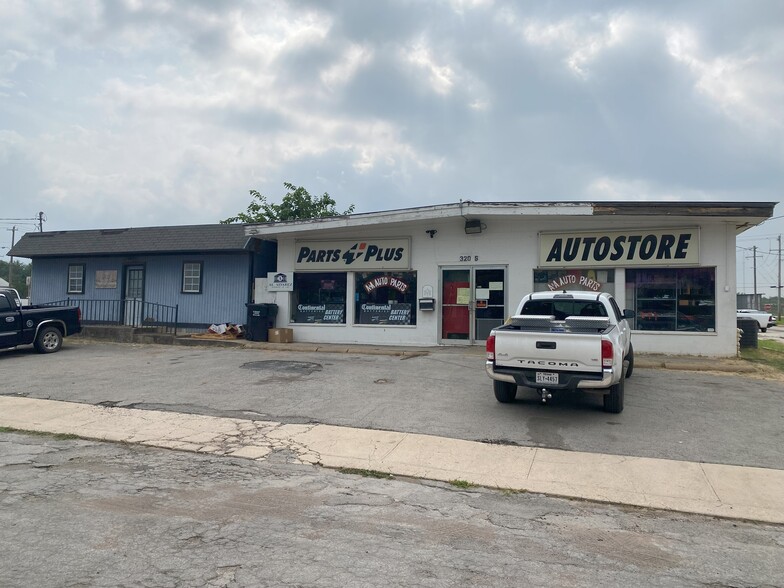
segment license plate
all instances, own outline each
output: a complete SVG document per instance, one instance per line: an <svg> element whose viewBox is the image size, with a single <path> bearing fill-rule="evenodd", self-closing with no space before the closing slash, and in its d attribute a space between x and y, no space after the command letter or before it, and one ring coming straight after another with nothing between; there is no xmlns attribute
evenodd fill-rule
<svg viewBox="0 0 784 588"><path fill-rule="evenodd" d="M558 384L559 382L558 373L548 372L536 372L536 384Z"/></svg>

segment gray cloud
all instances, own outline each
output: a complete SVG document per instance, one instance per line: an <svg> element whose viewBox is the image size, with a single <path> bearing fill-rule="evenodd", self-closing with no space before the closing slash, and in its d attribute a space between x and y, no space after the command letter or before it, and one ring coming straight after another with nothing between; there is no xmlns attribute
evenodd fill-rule
<svg viewBox="0 0 784 588"><path fill-rule="evenodd" d="M471 0L420 2L315 1L295 3L172 0L158 3L76 1L58 5L32 0L0 6L0 20L12 23L0 41L0 181L24 197L2 197L8 216L29 216L45 209L50 229L212 222L246 208L250 187L277 199L286 180L306 186L313 193L329 192L343 209L353 202L360 212L458 200L653 199L779 200L784 186L784 82L784 7L779 1L542 3ZM784 229L779 219L758 229L760 236Z"/></svg>

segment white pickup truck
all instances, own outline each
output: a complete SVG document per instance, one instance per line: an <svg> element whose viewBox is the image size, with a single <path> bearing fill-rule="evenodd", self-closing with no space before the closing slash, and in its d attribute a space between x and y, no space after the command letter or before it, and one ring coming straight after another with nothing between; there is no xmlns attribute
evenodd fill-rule
<svg viewBox="0 0 784 588"><path fill-rule="evenodd" d="M754 309L737 309L737 314L736 312L737 319L753 319L758 322L760 331L764 333L766 332L768 327L775 326L776 323L773 319L771 313L761 311Z"/></svg>
<svg viewBox="0 0 784 588"><path fill-rule="evenodd" d="M621 311L613 297L606 293L595 293L580 291L540 292L527 295L520 302L515 313L504 325L493 330L486 342L486 372L493 381L495 397L499 402L508 403L515 399L518 385L539 390L543 403L551 398L553 391L581 390L603 394L604 411L615 413L622 413L624 400L624 380L632 375L634 359L630 328L626 319L634 316L633 311Z"/></svg>

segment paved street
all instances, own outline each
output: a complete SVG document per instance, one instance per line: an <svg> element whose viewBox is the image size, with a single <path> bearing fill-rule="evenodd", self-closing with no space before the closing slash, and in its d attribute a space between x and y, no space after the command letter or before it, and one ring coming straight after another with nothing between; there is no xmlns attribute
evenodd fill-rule
<svg viewBox="0 0 784 588"><path fill-rule="evenodd" d="M437 350L426 356L413 358L325 353L301 353L215 348L75 342L69 339L61 352L44 357L28 349L0 352L4 384L2 394L97 404L143 408L294 423L320 423L436 435L446 437L569 450L784 469L781 434L784 423L784 396L781 381L754 379L748 376L647 369L638 369L626 385L626 409L620 416L602 412L600 397L581 395L559 399L542 407L535 392L521 390L514 405L497 404L483 366L483 355L475 350Z"/></svg>
<svg viewBox="0 0 784 588"><path fill-rule="evenodd" d="M340 586L722 586L780 586L784 559L783 527L591 503L410 480L380 480L288 463L283 453L263 462L114 444L0 432L0 586Z"/></svg>
<svg viewBox="0 0 784 588"><path fill-rule="evenodd" d="M283 452L291 463L315 464L334 469L351 468L446 482L461 480L473 485L516 492L529 492L587 500L777 524L784 524L784 470L769 469L495 444L408 433L319 424L293 424L142 409L99 406L62 401L0 396L0 426L10 430L74 436L82 438L193 452L209 455L265 460Z"/></svg>
<svg viewBox="0 0 784 588"><path fill-rule="evenodd" d="M198 442L190 452L0 431L0 542L5 546L0 573L1 586L444 586L597 585L616 586L779 585L784 564L783 526L555 498L536 494L403 478L377 479L304 464L302 450L279 445L260 460L199 454ZM43 357L27 349L0 352L4 396L62 400L84 404L143 409L138 415L181 413L294 424L319 423L433 435L506 444L590 452L783 469L779 438L783 418L781 382L727 374L638 369L627 385L626 410L620 415L605 414L597 397L567 397L541 407L534 394L523 392L511 407L496 403L477 350L437 350L421 357L280 352L259 350L69 342L61 352ZM654 498L658 490L639 488Z"/></svg>
<svg viewBox="0 0 784 588"><path fill-rule="evenodd" d="M758 336L760 340L772 340L782 342L784 342L784 325L778 324L773 327L769 327L765 333L760 332Z"/></svg>

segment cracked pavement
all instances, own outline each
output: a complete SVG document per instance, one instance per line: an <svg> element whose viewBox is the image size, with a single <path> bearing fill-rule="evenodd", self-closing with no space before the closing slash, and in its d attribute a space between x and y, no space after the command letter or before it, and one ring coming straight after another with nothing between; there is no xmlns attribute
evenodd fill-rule
<svg viewBox="0 0 784 588"><path fill-rule="evenodd" d="M293 463L376 471L440 481L462 480L471 484L514 491L538 492L567 497L784 524L784 471L724 465L498 445L423 435L316 424L304 425L89 405L35 399L0 397L0 426L21 430L75 435L79 437L152 446L167 449L260 460L283 451Z"/></svg>
<svg viewBox="0 0 784 588"><path fill-rule="evenodd" d="M551 498L546 496L400 479L373 479L291 462L283 452L271 452L263 461L139 446L0 432L0 586L156 586L230 587L249 586L385 587L498 586L781 586L781 571L784 567L784 527Z"/></svg>
<svg viewBox="0 0 784 588"><path fill-rule="evenodd" d="M43 358L28 348L0 352L3 381L0 396L24 397L294 424L324 424L420 434L531 447L779 469L784 471L784 455L778 442L784 417L784 398L781 381L756 380L746 376L638 369L626 385L626 410L618 416L602 412L601 399L590 395L566 395L543 407L535 391L519 390L517 402L501 406L493 397L491 382L484 372L484 356L465 350L434 350L426 357L407 358L348 354L78 342L69 339L61 351ZM246 369L239 366L262 362L266 369ZM290 362L303 366L300 370L279 369Z"/></svg>
<svg viewBox="0 0 784 588"><path fill-rule="evenodd" d="M83 437L102 440L146 445L176 450L262 460L274 451L289 451L295 455L297 463L319 463L319 456L295 440L297 436L312 429L314 425L287 425L269 421L236 419L127 408L85 405L15 398L0 398L0 405L4 406L4 413L0 418L0 424L7 427Z"/></svg>
<svg viewBox="0 0 784 588"><path fill-rule="evenodd" d="M784 512L782 454L773 440L779 435L782 404L779 384L714 375L696 376L638 369L624 415L605 415L580 398L542 407L521 398L512 406L498 407L475 358L452 352L399 364L401 359L229 350L187 350L162 347L83 344L46 358L14 350L3 354L4 386L0 394L0 426L76 435L120 444L0 432L0 586L394 586L644 585L781 586L783 526L752 521L781 522ZM735 520L545 497L539 493L715 515ZM378 480L341 474L336 471L395 472L397 479ZM691 412L672 406L672 399L695 404ZM758 408L751 414L741 408L750 398Z"/></svg>

